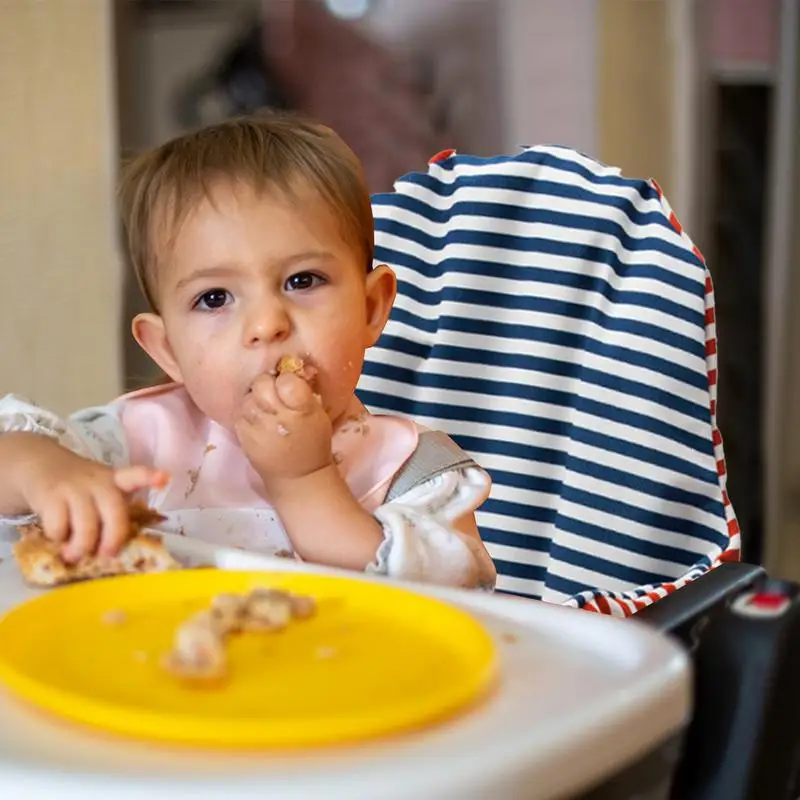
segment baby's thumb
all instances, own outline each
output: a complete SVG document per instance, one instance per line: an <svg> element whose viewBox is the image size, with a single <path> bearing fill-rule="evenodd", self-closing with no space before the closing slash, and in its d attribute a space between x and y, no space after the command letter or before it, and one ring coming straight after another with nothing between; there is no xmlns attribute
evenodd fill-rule
<svg viewBox="0 0 800 800"><path fill-rule="evenodd" d="M306 381L294 374L284 374L277 377L275 387L278 398L289 409L299 412L306 412L313 408L314 397L310 387Z"/></svg>
<svg viewBox="0 0 800 800"><path fill-rule="evenodd" d="M143 466L132 466L114 470L114 482L118 489L125 493L132 493L144 488L163 488L169 481L169 474L165 471Z"/></svg>

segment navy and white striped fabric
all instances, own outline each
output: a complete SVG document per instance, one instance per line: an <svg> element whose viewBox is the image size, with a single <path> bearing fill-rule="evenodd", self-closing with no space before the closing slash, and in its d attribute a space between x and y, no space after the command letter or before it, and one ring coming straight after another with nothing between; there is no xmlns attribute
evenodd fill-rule
<svg viewBox="0 0 800 800"><path fill-rule="evenodd" d="M738 557L739 531L725 491L724 460L715 421L716 351L711 283L702 257L682 230L655 182L625 179L620 173L568 148L533 146L514 156L485 159L446 153L423 173L412 173L397 181L394 192L373 196L377 259L397 272L400 294L379 345L369 351L358 394L371 411L399 413L447 433L489 471L495 484L490 498L478 513L479 529L499 569L499 590L625 616L667 594L722 561Z"/></svg>

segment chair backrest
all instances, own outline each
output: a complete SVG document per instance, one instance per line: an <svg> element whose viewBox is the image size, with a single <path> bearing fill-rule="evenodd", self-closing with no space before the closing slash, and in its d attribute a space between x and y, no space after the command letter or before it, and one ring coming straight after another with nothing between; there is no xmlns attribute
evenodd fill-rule
<svg viewBox="0 0 800 800"><path fill-rule="evenodd" d="M447 432L492 474L492 495L478 514L478 524L500 574L498 589L610 613L629 614L706 571L721 560L738 558L739 530L725 491L725 466L715 418L716 346L711 280L701 255L682 231L655 181L625 179L619 172L565 147L532 147L514 156L483 159L445 152L430 163L427 172L407 174L395 184L395 192L373 196L377 262L388 263L398 274L399 294L389 323L377 346L369 351L358 394L371 410L411 416L423 424Z"/></svg>

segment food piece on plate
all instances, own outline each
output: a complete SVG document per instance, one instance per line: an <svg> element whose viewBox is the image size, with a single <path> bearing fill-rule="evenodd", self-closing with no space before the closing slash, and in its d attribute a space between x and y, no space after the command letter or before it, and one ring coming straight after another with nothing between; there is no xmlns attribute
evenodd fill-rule
<svg viewBox="0 0 800 800"><path fill-rule="evenodd" d="M193 680L208 680L213 681L223 679L227 674L227 658L224 635L213 618L210 612L200 612L182 624L176 631L173 650L164 657L162 664L164 668L178 678Z"/></svg>
<svg viewBox="0 0 800 800"><path fill-rule="evenodd" d="M133 503L132 508L132 520L130 537L116 556L86 555L75 564L67 563L61 557L62 545L48 540L37 524L19 526L20 538L13 546L14 555L25 582L32 586L49 587L77 581L128 574L159 572L182 568L181 564L170 554L159 537L141 533L142 527L164 518L141 504Z"/></svg>
<svg viewBox="0 0 800 800"><path fill-rule="evenodd" d="M176 678L188 681L219 681L227 676L227 660L226 643L230 636L244 632L276 632L286 627L292 619L307 619L316 612L316 602L311 598L269 588L256 588L248 594L221 594L212 599L210 608L197 612L177 628L172 650L162 658L162 667Z"/></svg>
<svg viewBox="0 0 800 800"><path fill-rule="evenodd" d="M316 613L317 607L316 601L312 597L292 594L290 597L292 616L297 619L309 619Z"/></svg>
<svg viewBox="0 0 800 800"><path fill-rule="evenodd" d="M316 613L317 607L316 601L311 596L297 595L287 591L262 587L254 588L246 597L247 605L247 615L256 619L265 621L269 618L283 625L288 624L290 619L308 619Z"/></svg>
<svg viewBox="0 0 800 800"><path fill-rule="evenodd" d="M292 617L292 605L290 597L287 593L276 590L266 589L254 589L247 598L246 611L241 628L246 631L277 631L286 627Z"/></svg>
<svg viewBox="0 0 800 800"><path fill-rule="evenodd" d="M209 613L223 635L239 632L247 615L247 598L241 595L229 594L222 594L215 597L212 601L211 608Z"/></svg>
<svg viewBox="0 0 800 800"><path fill-rule="evenodd" d="M282 629L293 619L308 619L316 613L317 607L316 602L312 597L297 595L285 591L265 588L255 588L247 598L246 615L243 626L243 630L257 630L276 631Z"/></svg>

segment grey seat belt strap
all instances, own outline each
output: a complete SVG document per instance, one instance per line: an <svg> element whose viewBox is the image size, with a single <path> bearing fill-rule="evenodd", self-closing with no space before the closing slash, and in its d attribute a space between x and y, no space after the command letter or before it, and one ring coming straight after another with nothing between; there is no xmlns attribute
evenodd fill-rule
<svg viewBox="0 0 800 800"><path fill-rule="evenodd" d="M472 467L478 467L477 463L445 434L437 431L424 431L420 434L417 448L395 477L389 488L385 502L391 502L429 480L447 472Z"/></svg>

